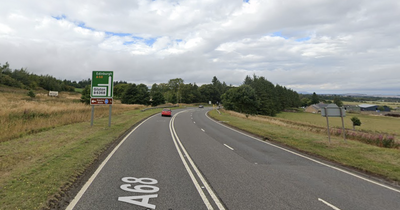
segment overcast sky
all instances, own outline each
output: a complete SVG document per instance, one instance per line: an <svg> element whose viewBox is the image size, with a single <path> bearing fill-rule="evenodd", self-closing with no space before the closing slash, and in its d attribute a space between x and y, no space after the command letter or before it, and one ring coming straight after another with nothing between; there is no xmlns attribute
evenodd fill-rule
<svg viewBox="0 0 400 210"><path fill-rule="evenodd" d="M165 83L174 78L182 78L186 83L209 84L215 75L222 82L236 86L242 84L246 75L263 76L273 83L285 86L298 92L335 93L358 93L400 95L400 0L394 0L131 0L70 0L66 1L46 0L0 0L0 63L9 62L12 69L26 68L28 72L40 75L51 75L59 79L66 79L74 81L90 78L93 70L114 71L114 80L151 85L155 83Z"/></svg>

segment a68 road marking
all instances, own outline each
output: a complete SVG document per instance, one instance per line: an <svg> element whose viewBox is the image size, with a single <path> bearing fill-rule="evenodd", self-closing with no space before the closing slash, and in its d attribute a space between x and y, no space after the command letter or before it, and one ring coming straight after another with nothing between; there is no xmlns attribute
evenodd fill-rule
<svg viewBox="0 0 400 210"><path fill-rule="evenodd" d="M123 183L124 182L128 184L123 184L119 187L123 190L128 192L141 193L145 193L145 195L132 196L128 196L118 197L118 201L126 202L132 204L152 209L156 209L156 205L150 204L149 202L150 198L154 198L158 197L158 194L148 194L151 193L156 193L159 191L159 187L153 186L159 182L157 180L150 178L141 178L129 177L126 177L122 178ZM132 184L138 184L134 186Z"/></svg>

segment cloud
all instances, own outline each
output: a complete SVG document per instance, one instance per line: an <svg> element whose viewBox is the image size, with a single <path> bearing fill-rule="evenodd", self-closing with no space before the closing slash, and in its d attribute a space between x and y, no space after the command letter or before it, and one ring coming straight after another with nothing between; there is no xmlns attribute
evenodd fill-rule
<svg viewBox="0 0 400 210"><path fill-rule="evenodd" d="M345 93L349 92L395 94L399 95L400 73L400 41L397 36L400 32L400 3L395 0L385 0L377 1L359 0L338 2L333 0L300 0L295 2L287 0L273 0L269 1L253 0L243 1L211 0L201 1L187 0L177 1L167 0L101 1L81 0L59 1L23 0L18 1L4 0L0 9L0 63L9 62L12 68L25 68L32 73L52 75L60 79L79 80L90 78L92 70L113 70L116 80L147 84L162 83L174 78L181 78L188 82L200 84L210 83L213 76L228 84L241 85L246 75L264 76L271 82L287 86L297 91L324 93Z"/></svg>

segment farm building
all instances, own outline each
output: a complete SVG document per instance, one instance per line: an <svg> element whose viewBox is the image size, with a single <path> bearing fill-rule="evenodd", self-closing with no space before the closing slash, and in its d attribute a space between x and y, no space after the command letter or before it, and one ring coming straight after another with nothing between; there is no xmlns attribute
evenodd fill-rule
<svg viewBox="0 0 400 210"><path fill-rule="evenodd" d="M375 111L379 110L378 107L379 107L378 105L366 104L363 104L359 105L359 106L362 112L363 111ZM387 106L383 106L384 111L390 112L390 108Z"/></svg>
<svg viewBox="0 0 400 210"><path fill-rule="evenodd" d="M361 110L359 106L351 105L345 105L343 106L346 111L348 112L359 113Z"/></svg>
<svg viewBox="0 0 400 210"><path fill-rule="evenodd" d="M305 110L305 112L314 113L320 113L321 111L321 109L323 109L328 106L328 104L320 103L318 104L316 104L308 106Z"/></svg>

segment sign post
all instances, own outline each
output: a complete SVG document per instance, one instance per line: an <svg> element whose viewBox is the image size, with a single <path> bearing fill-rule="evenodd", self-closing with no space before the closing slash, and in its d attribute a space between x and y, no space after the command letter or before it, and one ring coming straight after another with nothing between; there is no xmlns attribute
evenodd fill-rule
<svg viewBox="0 0 400 210"><path fill-rule="evenodd" d="M94 106L97 105L109 105L109 127L111 127L111 117L113 98L113 71L94 71L93 70L92 75L91 96L90 103L92 107L91 126L93 126L94 111Z"/></svg>
<svg viewBox="0 0 400 210"><path fill-rule="evenodd" d="M327 119L327 129L329 141L330 144L330 137L329 122L328 117L341 117L342 123L342 129L344 141L346 141L345 134L344 121L343 117L345 117L346 113L343 107L339 107L335 104L329 104L328 106L321 110L321 115Z"/></svg>

